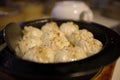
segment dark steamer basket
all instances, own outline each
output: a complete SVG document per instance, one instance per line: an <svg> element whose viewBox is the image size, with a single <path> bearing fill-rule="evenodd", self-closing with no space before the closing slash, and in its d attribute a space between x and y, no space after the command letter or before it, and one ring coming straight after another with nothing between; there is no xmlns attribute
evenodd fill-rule
<svg viewBox="0 0 120 80"><path fill-rule="evenodd" d="M80 26L78 27L81 29L86 29L90 31L94 34L94 37L100 40L103 44L103 49L98 53L85 59L75 61L71 62L57 63L47 63L49 64L41 63L37 63L25 60L23 60L17 57L14 52L10 51L8 47L6 47L1 51L0 52L0 69L7 74L13 77L17 80L88 80L92 77L105 66L117 60L120 55L120 36L115 32L114 31L99 24L93 23L89 23L82 21L72 21L75 23ZM52 21L56 22L59 26L60 25L65 22L71 21L73 20L65 20L47 19L42 19L38 20L21 23L20 26L23 28L25 25L29 25L40 28L45 24ZM3 33L0 33L0 41L1 43L4 42L4 37Z"/></svg>

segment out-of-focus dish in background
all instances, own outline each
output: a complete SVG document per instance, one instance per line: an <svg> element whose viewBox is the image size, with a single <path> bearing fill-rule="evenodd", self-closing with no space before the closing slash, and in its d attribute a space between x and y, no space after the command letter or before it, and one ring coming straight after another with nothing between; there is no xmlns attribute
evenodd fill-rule
<svg viewBox="0 0 120 80"><path fill-rule="evenodd" d="M89 7L85 2L81 1L59 1L61 2L57 2L53 8L51 12L51 16L52 18L61 19L65 19L78 20L76 21L82 20L89 21L93 21L93 13Z"/></svg>

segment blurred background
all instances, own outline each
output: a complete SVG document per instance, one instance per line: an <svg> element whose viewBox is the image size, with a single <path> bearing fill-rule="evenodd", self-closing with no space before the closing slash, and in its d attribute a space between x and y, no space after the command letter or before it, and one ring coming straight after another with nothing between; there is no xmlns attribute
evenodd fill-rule
<svg viewBox="0 0 120 80"><path fill-rule="evenodd" d="M38 19L49 17L51 17L51 11L55 5L56 2L61 1L66 1L64 0L0 0L0 29L3 29L5 25L11 22L18 22L16 23L27 21ZM86 3L92 10L94 13L94 21L101 24L108 26L113 26L119 24L120 18L119 13L120 15L120 9L119 11L120 5L120 0L103 0L105 1L101 0L79 0L77 1L82 1ZM72 0L74 1L76 0Z"/></svg>

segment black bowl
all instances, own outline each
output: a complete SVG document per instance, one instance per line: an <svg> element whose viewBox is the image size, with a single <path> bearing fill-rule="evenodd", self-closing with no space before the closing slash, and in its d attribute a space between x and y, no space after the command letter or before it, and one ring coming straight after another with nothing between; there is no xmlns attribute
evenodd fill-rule
<svg viewBox="0 0 120 80"><path fill-rule="evenodd" d="M117 59L120 55L119 53L120 43L120 37L117 33L110 29L102 25L94 23L90 23L82 21L72 21L78 25L80 29L84 28L92 32L93 33L95 38L99 40L103 43L103 49L98 53L85 59L75 61L71 62L57 63L47 63L49 64L41 63L37 63L21 59L16 56L14 52L10 51L11 50L7 47L6 47L1 51L0 52L0 69L4 71L5 73L10 75L14 77L15 79L20 80L24 79L33 80L88 80L102 68L107 65L117 60ZM65 20L47 19L40 19L42 20L38 20L21 23L19 24L22 28L26 25L31 25L35 27L42 28L40 27L48 22L54 21L55 22L59 25L65 22L71 21L73 20ZM5 42L4 39L4 32L1 32L0 35L0 41L1 43Z"/></svg>

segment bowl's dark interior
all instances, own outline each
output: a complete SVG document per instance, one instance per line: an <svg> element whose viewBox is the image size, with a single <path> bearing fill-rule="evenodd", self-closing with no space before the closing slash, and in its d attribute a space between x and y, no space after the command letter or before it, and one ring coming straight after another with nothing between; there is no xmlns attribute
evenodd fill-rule
<svg viewBox="0 0 120 80"><path fill-rule="evenodd" d="M21 59L14 55L14 52L11 52L7 47L3 50L1 51L2 55L0 54L1 56L0 61L1 59L0 63L3 69L5 69L5 71L9 73L18 75L23 76L29 76L31 75L35 77L44 76L48 75L51 76L65 76L69 77L74 75L75 77L77 74L77 77L79 72L79 76L87 75L93 73L97 71L101 68L109 64L114 61L120 56L119 52L120 44L120 36L116 33L113 31L101 25L94 23L89 23L81 21L78 22L76 21L73 22L80 26L79 27L81 30L82 28L87 29L93 33L95 38L99 39L103 44L104 45L102 50L97 54L92 56L85 59L72 62L62 63L51 63L47 64L41 63L37 63L24 60ZM19 25L23 28L26 25L32 25L32 26L41 28L41 26L48 22L54 21L59 25L60 25L65 22L68 22L68 20L64 20L46 19L41 19L43 20L39 20L27 22L22 23ZM1 42L3 42L4 38L5 37L1 36L0 41ZM71 21L70 19L69 21Z"/></svg>

